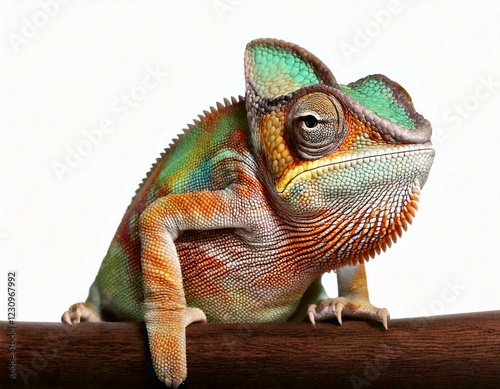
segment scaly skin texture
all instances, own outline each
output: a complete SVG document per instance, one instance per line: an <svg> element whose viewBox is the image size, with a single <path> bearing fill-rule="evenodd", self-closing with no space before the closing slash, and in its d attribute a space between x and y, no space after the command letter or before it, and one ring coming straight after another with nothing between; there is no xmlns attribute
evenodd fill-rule
<svg viewBox="0 0 500 389"><path fill-rule="evenodd" d="M348 316L381 321L387 329L388 310L374 307L369 301L364 262L394 242L411 221L434 157L430 139L430 123L415 111L409 95L400 85L381 75L373 75L347 85L339 85L328 68L312 54L295 45L272 39L262 39L249 42L245 54L246 97L225 102L205 113L157 161L141 185L123 218L85 302L74 304L63 316L63 321L70 324L100 320L146 321L153 365L159 378L169 386L177 386L186 378L185 327L195 321L222 322L255 322L301 320L308 316L313 321ZM339 298L317 300L325 294L319 283L322 273L337 269Z"/></svg>

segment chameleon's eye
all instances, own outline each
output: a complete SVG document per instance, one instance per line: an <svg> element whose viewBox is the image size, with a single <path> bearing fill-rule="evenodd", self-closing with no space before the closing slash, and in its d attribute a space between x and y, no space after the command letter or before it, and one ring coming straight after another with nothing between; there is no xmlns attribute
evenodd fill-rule
<svg viewBox="0 0 500 389"><path fill-rule="evenodd" d="M318 123L318 119L312 115L308 115L301 118L307 128L315 128Z"/></svg>
<svg viewBox="0 0 500 389"><path fill-rule="evenodd" d="M288 118L288 132L300 157L304 159L316 159L327 155L337 148L342 142L347 134L347 125L344 118L344 113L340 104L335 98L324 93L315 92L303 96L299 98L290 111Z"/></svg>

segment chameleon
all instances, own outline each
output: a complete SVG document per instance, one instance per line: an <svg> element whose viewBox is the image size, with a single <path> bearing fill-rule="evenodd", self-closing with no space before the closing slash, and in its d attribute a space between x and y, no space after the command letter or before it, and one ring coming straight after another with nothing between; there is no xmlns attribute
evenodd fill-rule
<svg viewBox="0 0 500 389"><path fill-rule="evenodd" d="M157 377L169 387L178 387L187 377L185 327L195 322L230 323L337 320L341 325L343 317L380 321L386 330L390 312L385 308L376 308L369 299L364 263L392 245L412 221L435 154L430 138L432 131L429 121L416 111L410 96L401 85L380 74L370 75L350 84L338 84L330 69L313 54L293 43L269 38L254 40L247 44L244 56L245 97L227 99L201 114L161 155L143 180L124 215L85 301L73 305L61 316L64 323L111 321L145 322L152 364ZM321 284L321 275L336 271L339 297L329 299Z"/></svg>

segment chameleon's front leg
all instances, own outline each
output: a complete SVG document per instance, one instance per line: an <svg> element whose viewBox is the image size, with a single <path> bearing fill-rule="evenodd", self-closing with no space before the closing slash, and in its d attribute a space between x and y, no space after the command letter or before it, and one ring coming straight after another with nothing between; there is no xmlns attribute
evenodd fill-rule
<svg viewBox="0 0 500 389"><path fill-rule="evenodd" d="M308 310L308 314L311 321L314 325L315 320L327 320L336 317L341 325L342 323L342 316L370 320L380 321L387 330L387 322L390 316L388 310L384 308L378 308L372 305L369 300L365 268L363 263L352 266L347 266L337 270L337 280L339 297L326 299L318 301L316 305L311 305Z"/></svg>
<svg viewBox="0 0 500 389"><path fill-rule="evenodd" d="M142 250L141 259L144 285L145 307L145 319L153 365L157 376L168 386L178 387L185 379L187 374L185 335L185 327L196 321L206 322L206 316L199 308L187 308L183 287L181 268L174 241L183 230L199 230L229 227L235 223L231 210L236 206L234 193L227 191L190 193L178 195L169 195L154 202L143 213L140 220L140 229Z"/></svg>

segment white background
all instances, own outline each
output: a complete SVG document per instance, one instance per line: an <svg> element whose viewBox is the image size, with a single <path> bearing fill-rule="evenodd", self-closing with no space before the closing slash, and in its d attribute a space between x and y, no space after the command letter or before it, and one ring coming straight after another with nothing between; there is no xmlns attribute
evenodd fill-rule
<svg viewBox="0 0 500 389"><path fill-rule="evenodd" d="M428 181L422 193L419 212L411 228L391 250L367 264L371 301L390 310L392 318L500 309L499 264L499 124L498 115L500 82L499 1L458 2L454 1L403 1L267 2L227 0L198 2L74 1L1 1L0 62L0 179L0 320L7 318L7 270L16 270L18 285L18 320L57 321L71 303L84 300L112 237L137 186L161 151L196 115L223 98L244 93L243 54L246 42L259 37L274 37L297 43L317 55L330 67L340 83L347 83L374 73L382 73L402 84L411 93L416 109L433 123L436 159ZM114 128L61 178L54 172L54 163L66 164L67 154L85 141L84 131L95 129L103 119L113 122ZM121 95L139 91L150 67L166 74L126 113ZM333 274L326 279L331 295L337 293Z"/></svg>

